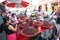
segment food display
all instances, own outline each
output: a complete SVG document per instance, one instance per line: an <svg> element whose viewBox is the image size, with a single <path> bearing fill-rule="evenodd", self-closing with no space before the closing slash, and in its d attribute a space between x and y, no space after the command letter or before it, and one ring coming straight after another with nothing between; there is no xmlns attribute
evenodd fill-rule
<svg viewBox="0 0 60 40"><path fill-rule="evenodd" d="M43 21L43 27L48 28L50 26L52 26L52 24L47 21Z"/></svg>
<svg viewBox="0 0 60 40"><path fill-rule="evenodd" d="M27 22L22 22L21 24L23 25L27 25Z"/></svg>
<svg viewBox="0 0 60 40"><path fill-rule="evenodd" d="M35 35L36 34L38 30L37 29L33 27L31 27L24 29L22 32L23 34L28 35Z"/></svg>
<svg viewBox="0 0 60 40"><path fill-rule="evenodd" d="M28 19L28 21L25 21L21 22L18 30L20 32L17 32L18 36L18 39L27 40L28 38L28 40L32 37L34 37L38 35L38 34L46 31L46 30L51 28L52 24L50 22L46 21L39 21L35 19L33 20L30 19L32 18ZM31 25L32 25L32 26L31 27ZM32 38L32 40L33 40L33 39Z"/></svg>

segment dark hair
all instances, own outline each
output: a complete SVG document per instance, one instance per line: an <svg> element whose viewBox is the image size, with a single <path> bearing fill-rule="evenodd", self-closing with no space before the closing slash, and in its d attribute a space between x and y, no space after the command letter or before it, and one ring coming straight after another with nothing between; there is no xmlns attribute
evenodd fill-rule
<svg viewBox="0 0 60 40"><path fill-rule="evenodd" d="M43 6L39 6L38 8L42 7Z"/></svg>
<svg viewBox="0 0 60 40"><path fill-rule="evenodd" d="M60 18L59 16L56 20L57 24L60 24Z"/></svg>
<svg viewBox="0 0 60 40"><path fill-rule="evenodd" d="M11 13L11 11L8 12Z"/></svg>
<svg viewBox="0 0 60 40"><path fill-rule="evenodd" d="M14 14L11 15L14 16Z"/></svg>
<svg viewBox="0 0 60 40"><path fill-rule="evenodd" d="M6 23L9 19L9 17L3 17L3 22Z"/></svg>

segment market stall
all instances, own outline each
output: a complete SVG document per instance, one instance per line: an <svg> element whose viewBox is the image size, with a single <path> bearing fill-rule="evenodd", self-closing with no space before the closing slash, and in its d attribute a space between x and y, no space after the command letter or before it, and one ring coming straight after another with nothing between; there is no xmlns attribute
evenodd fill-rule
<svg viewBox="0 0 60 40"><path fill-rule="evenodd" d="M53 25L50 23L47 25L48 22L47 21L41 22L40 23L35 23L33 25L29 26L26 25L24 26L26 28L20 29L20 28L18 28L18 32L17 32L17 40L38 40L39 39L39 37L42 37L41 35L43 34L43 37L45 37L46 35L45 32L48 31L53 28ZM51 33L50 33L51 34ZM40 36L39 35L40 35ZM45 35L45 36L44 35ZM39 37L38 36L39 36Z"/></svg>

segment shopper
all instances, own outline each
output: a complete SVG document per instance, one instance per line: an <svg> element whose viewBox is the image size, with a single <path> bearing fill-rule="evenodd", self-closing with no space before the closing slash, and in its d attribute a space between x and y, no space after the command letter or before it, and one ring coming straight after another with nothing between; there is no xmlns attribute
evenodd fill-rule
<svg viewBox="0 0 60 40"><path fill-rule="evenodd" d="M56 34L57 32L58 36L59 40L60 40L60 17L57 17L56 21L53 23L54 27L53 33L52 32L53 36L56 36L54 34ZM56 39L55 38L55 40L56 40Z"/></svg>
<svg viewBox="0 0 60 40"><path fill-rule="evenodd" d="M4 23L2 25L3 30L5 30L6 34L6 40L16 40L16 36L17 26L18 25L14 26L11 24L11 19L10 21L9 17L4 17L3 20Z"/></svg>

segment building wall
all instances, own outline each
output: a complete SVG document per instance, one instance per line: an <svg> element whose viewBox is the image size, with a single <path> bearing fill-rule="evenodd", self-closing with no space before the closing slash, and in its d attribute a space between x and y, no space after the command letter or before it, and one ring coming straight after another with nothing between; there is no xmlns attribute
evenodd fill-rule
<svg viewBox="0 0 60 40"><path fill-rule="evenodd" d="M58 7L60 7L60 0L58 3Z"/></svg>
<svg viewBox="0 0 60 40"><path fill-rule="evenodd" d="M60 0L49 0L51 1L45 0L47 1L39 1L43 4L41 5L42 7L42 11L43 9L44 13L49 15L53 10L52 11L52 6L54 7L54 11L58 8L60 7ZM46 6L44 5L47 5L47 12L46 10ZM58 3L58 5L56 5L54 4ZM52 4L53 4L53 5L52 5Z"/></svg>

